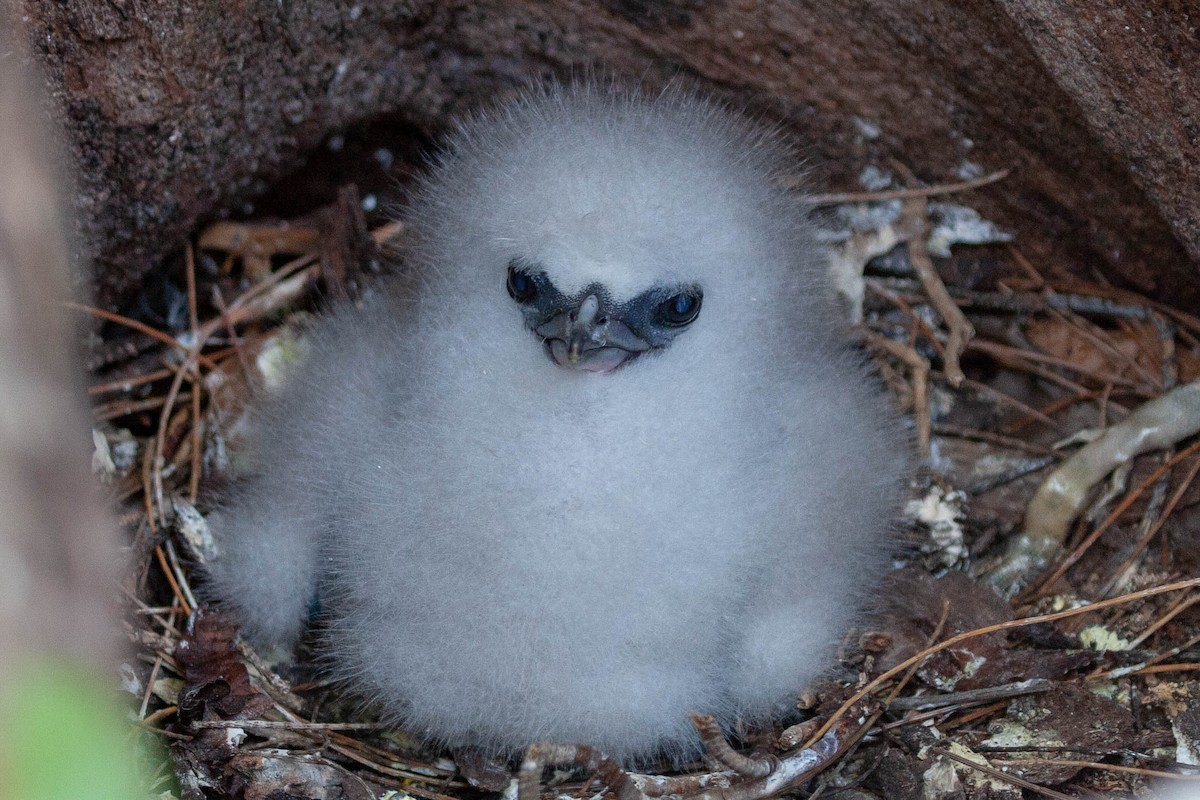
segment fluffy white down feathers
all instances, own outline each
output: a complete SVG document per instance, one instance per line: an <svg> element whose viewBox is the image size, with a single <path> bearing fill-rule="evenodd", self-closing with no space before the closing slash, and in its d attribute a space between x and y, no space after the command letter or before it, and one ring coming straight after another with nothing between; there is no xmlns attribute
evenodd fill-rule
<svg viewBox="0 0 1200 800"><path fill-rule="evenodd" d="M222 556L211 566L215 594L240 612L247 635L259 643L291 646L303 629L315 596L328 623L322 643L332 673L414 732L440 742L510 753L536 741L590 744L626 761L693 752L697 743L686 713L712 713L725 723L771 715L822 669L882 568L906 447L884 399L832 319L824 271L796 201L773 180L795 165L775 139L714 105L679 93L651 99L616 90L574 87L529 95L458 130L418 192L410 217L417 238L409 277L358 309L342 309L313 331L314 348L284 396L261 415L261 474L213 518ZM577 314L579 296L592 295L615 315L648 297L660 314L638 329L656 346L603 375L556 364L506 284L513 264L545 281ZM702 311L660 347L661 300L683 285L703 291Z"/></svg>

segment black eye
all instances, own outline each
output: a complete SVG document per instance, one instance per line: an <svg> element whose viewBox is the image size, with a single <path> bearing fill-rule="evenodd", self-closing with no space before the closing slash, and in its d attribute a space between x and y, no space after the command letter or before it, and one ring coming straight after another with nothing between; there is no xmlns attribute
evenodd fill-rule
<svg viewBox="0 0 1200 800"><path fill-rule="evenodd" d="M507 279L507 290L511 297L519 303L525 304L535 299L538 293L538 288L533 278L528 273L509 265Z"/></svg>
<svg viewBox="0 0 1200 800"><path fill-rule="evenodd" d="M689 324L695 319L700 310L702 299L702 294L698 288L676 294L659 304L656 311L656 321L660 324L677 327Z"/></svg>

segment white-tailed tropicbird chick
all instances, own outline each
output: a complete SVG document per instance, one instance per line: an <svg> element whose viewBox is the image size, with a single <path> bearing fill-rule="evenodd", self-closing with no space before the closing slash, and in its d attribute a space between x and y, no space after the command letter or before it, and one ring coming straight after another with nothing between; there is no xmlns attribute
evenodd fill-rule
<svg viewBox="0 0 1200 800"><path fill-rule="evenodd" d="M707 102L680 93L649 99L615 90L573 87L530 94L458 130L418 192L410 217L416 235L412 278L357 310L345 307L318 328L306 364L261 424L262 474L214 520L222 557L211 567L217 595L240 612L248 635L261 644L293 645L316 599L328 624L324 645L330 670L411 730L442 743L510 754L536 741L591 744L625 761L691 753L698 746L687 712L711 713L724 723L769 717L823 668L882 570L907 447L883 397L833 318L825 273L797 201L773 180L795 166L775 137Z"/></svg>

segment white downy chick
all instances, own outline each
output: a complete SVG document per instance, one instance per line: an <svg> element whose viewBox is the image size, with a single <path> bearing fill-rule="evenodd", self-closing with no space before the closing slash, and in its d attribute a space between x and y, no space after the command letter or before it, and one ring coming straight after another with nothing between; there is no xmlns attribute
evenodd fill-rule
<svg viewBox="0 0 1200 800"><path fill-rule="evenodd" d="M835 320L824 270L798 202L774 180L796 166L776 137L701 99L679 92L650 99L616 89L574 86L532 92L458 130L418 191L410 218L417 237L410 277L359 310L343 308L317 328L308 361L261 423L262 474L213 521L223 555L212 567L216 595L241 613L247 635L261 644L291 646L300 634L316 596L327 627L323 643L330 671L415 733L446 744L509 754L537 741L590 744L626 761L693 754L699 745L687 712L711 713L724 723L769 717L823 669L887 563L889 529L908 449L885 399Z"/></svg>

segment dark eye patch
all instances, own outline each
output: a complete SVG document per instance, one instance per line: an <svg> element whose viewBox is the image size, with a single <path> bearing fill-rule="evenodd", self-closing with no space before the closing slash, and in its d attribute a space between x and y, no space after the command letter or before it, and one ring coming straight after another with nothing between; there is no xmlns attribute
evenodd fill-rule
<svg viewBox="0 0 1200 800"><path fill-rule="evenodd" d="M561 292L550 279L542 265L534 261L517 257L508 262L506 277L506 290L520 308L528 329L535 331L559 315L574 312L589 294L599 298L603 316L618 320L632 333L652 349L664 348L698 318L704 295L699 285L658 286L624 301L615 301L602 284L592 284L569 296Z"/></svg>

